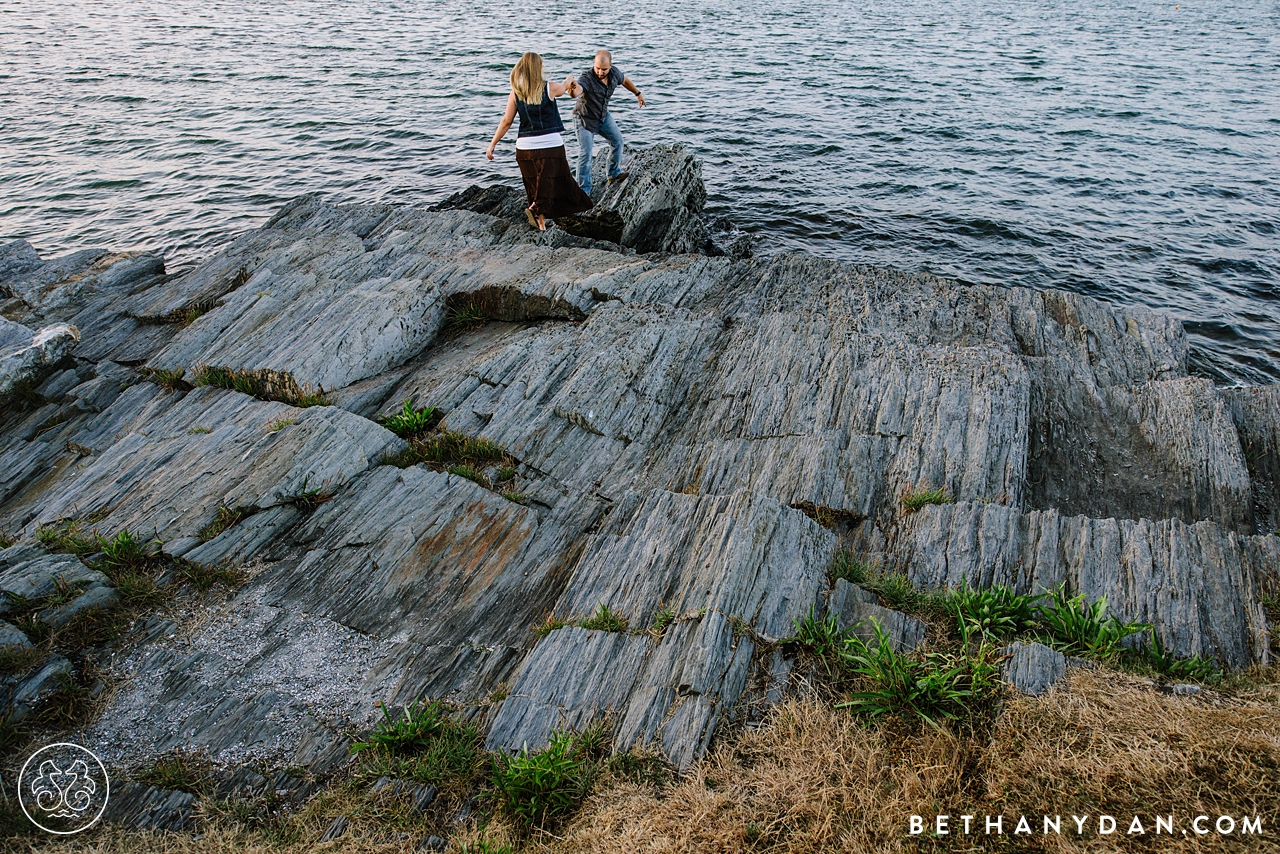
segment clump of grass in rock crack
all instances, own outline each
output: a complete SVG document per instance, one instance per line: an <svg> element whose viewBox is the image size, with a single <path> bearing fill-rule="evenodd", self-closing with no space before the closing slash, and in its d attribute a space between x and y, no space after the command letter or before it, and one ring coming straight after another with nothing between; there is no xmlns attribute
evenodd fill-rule
<svg viewBox="0 0 1280 854"><path fill-rule="evenodd" d="M196 386L211 386L236 391L263 400L280 402L300 408L333 405L329 395L321 388L315 389L299 385L286 377L286 382L278 384L269 382L257 372L202 365L195 368L192 383Z"/></svg>
<svg viewBox="0 0 1280 854"><path fill-rule="evenodd" d="M893 608L924 614L935 615L942 613L948 609L946 594L940 591L922 591L903 574L884 572L878 567L857 559L850 550L839 550L833 556L829 572L833 584L837 579L843 579L859 586L877 595Z"/></svg>
<svg viewBox="0 0 1280 854"><path fill-rule="evenodd" d="M183 381L185 369L166 369L148 368L143 370L144 375L155 384L170 391L177 391L189 388L188 384Z"/></svg>
<svg viewBox="0 0 1280 854"><path fill-rule="evenodd" d="M945 487L939 488L921 486L907 487L901 497L901 502L906 512L911 513L927 505L939 505L953 502L953 499Z"/></svg>
<svg viewBox="0 0 1280 854"><path fill-rule="evenodd" d="M292 502L297 506L304 509L310 509L332 500L337 494L337 489L331 486L331 479L326 479L320 486L314 487L309 486L309 475L304 478L300 493Z"/></svg>
<svg viewBox="0 0 1280 854"><path fill-rule="evenodd" d="M180 558L174 560L178 577L189 583L198 591L202 593L219 584L229 589L235 588L245 580L246 574L243 569L224 564L220 565L208 565Z"/></svg>
<svg viewBox="0 0 1280 854"><path fill-rule="evenodd" d="M198 536L202 541L207 542L215 538L228 529L234 526L249 514L248 508L233 508L223 505L218 507L213 521L201 529Z"/></svg>
<svg viewBox="0 0 1280 854"><path fill-rule="evenodd" d="M1059 585L1051 594L1051 604L1039 608L1038 631L1042 641L1065 654L1102 659L1112 657L1117 651L1122 641L1129 637L1151 629L1150 625L1143 623L1127 623L1108 613L1107 596L1088 606L1083 593L1068 599L1064 585Z"/></svg>
<svg viewBox="0 0 1280 854"><path fill-rule="evenodd" d="M558 629L574 625L573 619L562 617L548 613L541 624L535 627L535 633L539 639Z"/></svg>
<svg viewBox="0 0 1280 854"><path fill-rule="evenodd" d="M186 431L190 435L210 434L213 431L209 428L201 426L194 426Z"/></svg>
<svg viewBox="0 0 1280 854"><path fill-rule="evenodd" d="M462 304L452 305L447 309L444 324L444 329L447 334L460 334L485 323L489 318L483 308L473 302Z"/></svg>
<svg viewBox="0 0 1280 854"><path fill-rule="evenodd" d="M285 416L276 419L269 423L267 427L267 432L274 433L279 431L289 426L294 426L297 422L296 417Z"/></svg>
<svg viewBox="0 0 1280 854"><path fill-rule="evenodd" d="M513 462L502 447L487 439L471 437L459 432L439 428L429 436L415 436L409 439L409 447L403 451L383 458L382 463L402 468L424 464L436 471L446 471L473 481L481 486L498 492L509 501L523 504L526 496L514 489L515 468ZM500 463L497 482L490 483L484 473L487 464Z"/></svg>
<svg viewBox="0 0 1280 854"><path fill-rule="evenodd" d="M558 730L553 732L546 748L532 754L526 748L512 756L500 754L494 757L490 782L496 794L499 809L526 829L552 827L575 810L589 792L599 770L594 754L599 747L601 739L591 735Z"/></svg>
<svg viewBox="0 0 1280 854"><path fill-rule="evenodd" d="M361 754L364 770L370 775L398 777L437 784L450 777L469 776L475 771L481 752L482 736L474 723L450 719L449 710L442 702L419 699L403 707L400 716L393 715L385 704L379 704L384 718L367 736L367 740L353 744L350 749L353 754Z"/></svg>
<svg viewBox="0 0 1280 854"><path fill-rule="evenodd" d="M1039 603L1048 594L1030 595L1018 595L1007 585L996 585L986 589L972 589L965 578L961 587L950 592L947 596L947 601L954 610L958 621L958 626L994 639L1000 639L1032 630L1038 623L1040 615Z"/></svg>
<svg viewBox="0 0 1280 854"><path fill-rule="evenodd" d="M675 612L672 608L662 607L653 615L647 632L656 639L661 639L677 616Z"/></svg>
<svg viewBox="0 0 1280 854"><path fill-rule="evenodd" d="M68 519L49 525L39 525L36 534L36 540L50 552L70 554L83 558L96 553L99 549L96 535L86 535L80 531L80 520Z"/></svg>
<svg viewBox="0 0 1280 854"><path fill-rule="evenodd" d="M612 632L626 632L628 627L627 619L612 611L605 604L600 603L597 611L577 624L579 628Z"/></svg>
<svg viewBox="0 0 1280 854"><path fill-rule="evenodd" d="M17 538L10 534L7 529L0 529L0 550L9 548L17 543Z"/></svg>
<svg viewBox="0 0 1280 854"><path fill-rule="evenodd" d="M160 758L150 767L136 776L137 781L160 789L185 792L200 795L207 789L209 763L197 756L183 753L175 753Z"/></svg>
<svg viewBox="0 0 1280 854"><path fill-rule="evenodd" d="M438 410L434 407L415 408L411 399L405 399L402 410L389 416L379 416L376 421L401 438L408 439L424 433L431 429L440 418Z"/></svg>

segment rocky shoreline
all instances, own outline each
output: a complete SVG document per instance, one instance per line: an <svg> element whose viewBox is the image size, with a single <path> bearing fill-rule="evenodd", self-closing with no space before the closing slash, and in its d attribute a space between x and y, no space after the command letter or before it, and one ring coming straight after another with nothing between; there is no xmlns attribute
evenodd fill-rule
<svg viewBox="0 0 1280 854"><path fill-rule="evenodd" d="M444 697L480 726L491 751L543 746L554 729L607 720L614 751L648 746L681 770L705 754L719 727L783 696L796 681L795 659L780 642L806 614L829 612L846 628L876 615L908 649L926 630L827 570L840 549L927 588L1006 585L1022 593L1057 588L1106 601L1125 620L1151 623L1165 649L1237 670L1270 662L1270 628L1262 601L1280 582L1280 387L1220 389L1187 373L1187 341L1176 319L1062 292L979 286L796 255L752 259L744 246L714 247L699 216L706 197L697 160L678 146L632 152L631 178L619 186L597 181L598 211L541 235L527 228L509 189L473 188L430 210L381 205L337 206L307 195L187 273L169 277L158 255L89 250L46 261L21 241L0 247L0 470L0 530L14 541L0 553L1 641L15 662L0 679L0 701L15 724L78 674L101 672L115 688L75 737L127 774L172 751L201 751L230 779L289 768L324 775L347 763L353 736L376 722L377 705ZM54 537L95 530L108 542L125 530L149 543L158 587L186 590L167 614L138 617L118 639L60 652L27 634L100 618L130 596L117 574L101 571L95 541L69 556ZM113 806L115 820L138 826L182 826L195 801L137 783ZM242 573L238 583L201 597L182 582L197 566ZM436 420L420 432L387 429L406 405ZM602 608L626 621L622 632L571 625ZM909 510L903 495L929 488L945 498ZM276 788L303 791L301 771Z"/></svg>

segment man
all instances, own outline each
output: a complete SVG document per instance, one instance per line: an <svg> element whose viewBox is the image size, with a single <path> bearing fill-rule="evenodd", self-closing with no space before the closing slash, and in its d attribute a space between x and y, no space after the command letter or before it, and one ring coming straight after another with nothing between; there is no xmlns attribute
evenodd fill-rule
<svg viewBox="0 0 1280 854"><path fill-rule="evenodd" d="M589 194L592 188L591 168L594 138L597 133L608 141L612 149L608 175L609 182L624 179L628 173L621 170L623 138L614 119L608 110L608 103L617 87L621 85L636 96L639 106L645 107L645 99L632 81L612 65L612 56L608 50L600 50L595 54L593 67L578 78L577 85L569 94L578 99L574 112L579 149L577 172L578 182L583 191Z"/></svg>

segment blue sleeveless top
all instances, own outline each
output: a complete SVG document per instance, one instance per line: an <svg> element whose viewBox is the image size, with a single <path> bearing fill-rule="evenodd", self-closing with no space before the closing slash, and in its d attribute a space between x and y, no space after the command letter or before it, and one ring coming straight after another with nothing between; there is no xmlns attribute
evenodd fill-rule
<svg viewBox="0 0 1280 854"><path fill-rule="evenodd" d="M525 103L517 95L516 104L520 120L517 137L538 136L555 132L564 133L564 127L559 115L557 103L549 97L549 84L544 84L543 99L540 104Z"/></svg>

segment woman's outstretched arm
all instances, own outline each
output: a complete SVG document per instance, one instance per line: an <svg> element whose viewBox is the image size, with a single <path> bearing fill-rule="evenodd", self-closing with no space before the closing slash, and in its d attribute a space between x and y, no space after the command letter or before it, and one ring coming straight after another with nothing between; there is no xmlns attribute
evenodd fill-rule
<svg viewBox="0 0 1280 854"><path fill-rule="evenodd" d="M576 79L571 75L562 82L549 82L549 95L553 99L567 93L570 97L577 98L581 91L574 91L577 87Z"/></svg>
<svg viewBox="0 0 1280 854"><path fill-rule="evenodd" d="M494 157L494 151L498 143L508 131L513 123L516 112L516 98L513 91L509 96L506 110L488 147L486 153L486 157L491 161Z"/></svg>

